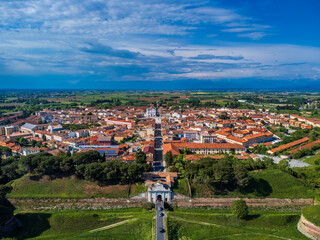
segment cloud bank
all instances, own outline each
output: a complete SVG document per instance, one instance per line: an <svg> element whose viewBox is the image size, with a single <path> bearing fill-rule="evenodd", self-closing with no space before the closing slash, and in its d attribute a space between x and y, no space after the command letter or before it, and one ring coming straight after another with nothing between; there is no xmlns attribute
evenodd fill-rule
<svg viewBox="0 0 320 240"><path fill-rule="evenodd" d="M308 79L316 81L320 78L320 48L283 43L264 42L264 37L274 35L273 27L267 24L261 24L258 20L244 14L238 9L234 9L211 3L211 1L168 1L140 0L136 1L96 0L79 1L75 0L46 0L10 1L0 0L0 87L5 88L7 79L28 77L43 78L50 75L75 85L80 81L94 83L117 81L169 81L198 79L203 80L210 80L254 78L274 80L285 80Z"/></svg>

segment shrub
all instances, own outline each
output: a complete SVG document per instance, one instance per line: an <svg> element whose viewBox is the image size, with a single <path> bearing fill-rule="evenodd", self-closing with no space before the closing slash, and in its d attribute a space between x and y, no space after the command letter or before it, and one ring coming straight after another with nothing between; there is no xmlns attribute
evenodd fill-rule
<svg viewBox="0 0 320 240"><path fill-rule="evenodd" d="M248 215L248 207L245 201L243 200L237 200L235 201L234 201L231 208L232 212L237 218L241 219L245 219Z"/></svg>
<svg viewBox="0 0 320 240"><path fill-rule="evenodd" d="M9 193L12 189L12 187L10 186L4 185L0 185L0 199L5 197L7 193Z"/></svg>
<svg viewBox="0 0 320 240"><path fill-rule="evenodd" d="M150 202L146 203L144 203L143 206L144 209L148 210L152 210L155 206L155 204Z"/></svg>
<svg viewBox="0 0 320 240"><path fill-rule="evenodd" d="M168 203L169 202L164 202L164 208L170 211L174 211L174 208L177 207L173 205Z"/></svg>

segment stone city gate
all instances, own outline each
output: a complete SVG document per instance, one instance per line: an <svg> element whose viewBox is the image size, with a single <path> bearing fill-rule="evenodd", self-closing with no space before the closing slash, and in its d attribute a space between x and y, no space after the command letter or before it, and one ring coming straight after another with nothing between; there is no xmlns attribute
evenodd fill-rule
<svg viewBox="0 0 320 240"><path fill-rule="evenodd" d="M172 193L171 189L168 185L161 183L157 182L159 183L152 184L148 189L148 201L151 202L156 202L158 199L162 201L170 202L172 199Z"/></svg>

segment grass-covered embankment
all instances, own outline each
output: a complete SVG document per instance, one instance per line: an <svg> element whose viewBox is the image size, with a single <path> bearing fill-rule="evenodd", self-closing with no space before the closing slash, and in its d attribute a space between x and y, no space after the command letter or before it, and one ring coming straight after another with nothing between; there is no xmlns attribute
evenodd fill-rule
<svg viewBox="0 0 320 240"><path fill-rule="evenodd" d="M319 226L320 228L320 205L312 205L314 206L309 206L304 208L302 212L303 216L310 222L311 222L317 226Z"/></svg>
<svg viewBox="0 0 320 240"><path fill-rule="evenodd" d="M124 197L122 198L128 197L129 191L129 184L103 185L101 186L94 182L89 181L76 178L75 176L51 179L47 175L37 180L32 180L32 177L27 175L15 180L10 183L13 189L7 196L9 198L76 198L99 197L104 197L113 198ZM144 185L144 183L131 184L130 195L134 195L146 191L147 189Z"/></svg>
<svg viewBox="0 0 320 240"><path fill-rule="evenodd" d="M151 239L152 231L152 218L154 215L154 211L147 211L140 208L133 208L131 209L121 209L98 211L64 211L26 212L17 212L16 217L22 222L23 226L14 236L17 239L120 239L128 240L135 239Z"/></svg>
<svg viewBox="0 0 320 240"><path fill-rule="evenodd" d="M283 172L277 169L264 169L266 170L252 171L248 173L253 177L248 187L244 189L240 190L230 190L223 193L215 193L215 189L214 189L209 185L193 183L192 186L193 193L193 197L237 197L260 198L313 198L316 196L317 190L308 185L301 180L285 172ZM182 194L189 195L188 187L186 179L180 179L175 190L174 191Z"/></svg>
<svg viewBox="0 0 320 240"><path fill-rule="evenodd" d="M243 220L239 219L232 215L229 210L213 210L191 209L175 209L174 211L168 213L168 229L169 239L173 240L184 239L191 239L195 240L206 239L278 239L308 239L297 230L297 226L300 216L300 212L265 210L260 210L250 211L247 219Z"/></svg>

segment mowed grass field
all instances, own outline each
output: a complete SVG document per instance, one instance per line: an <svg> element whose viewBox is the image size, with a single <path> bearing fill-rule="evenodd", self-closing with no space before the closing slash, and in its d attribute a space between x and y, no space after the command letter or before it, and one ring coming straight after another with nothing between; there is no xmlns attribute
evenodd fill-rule
<svg viewBox="0 0 320 240"><path fill-rule="evenodd" d="M213 189L209 186L202 184L192 184L193 193L193 197L237 197L260 198L314 198L317 194L317 190L311 187L306 184L301 180L294 177L289 174L276 169L267 169L259 171L253 171L249 173L253 178L251 182L248 187L242 190L226 191L225 194L215 194ZM187 183L185 179L180 179L175 190L174 191L182 194L189 195L188 187Z"/></svg>
<svg viewBox="0 0 320 240"><path fill-rule="evenodd" d="M128 197L129 189L129 185L127 184L119 185L121 184L100 186L96 183L89 181L79 179L74 176L53 179L51 180L47 175L38 180L34 180L29 176L25 176L21 178L16 180L11 183L13 190L6 197L13 198L75 198L98 197L108 197L112 198L123 197ZM131 185L130 196L143 192L147 191L147 189L144 185L144 183L137 183Z"/></svg>
<svg viewBox="0 0 320 240"><path fill-rule="evenodd" d="M167 221L168 229L168 236L170 240L178 240L182 239L187 240L191 240L230 239L245 240L266 239L270 240L283 239L293 240L298 239L309 239L297 230L297 226L301 213L299 212L286 212L266 210L256 211L249 211L249 216L247 220L241 220L232 215L229 210L211 210L189 209L177 209L172 212L169 212Z"/></svg>
<svg viewBox="0 0 320 240"><path fill-rule="evenodd" d="M149 211L139 208L132 208L130 209L119 209L99 211L65 211L27 212L20 212L16 213L16 217L22 222L23 227L17 231L14 237L19 240L24 239L89 239L134 240L147 240L152 239L152 219L154 215L154 211Z"/></svg>

